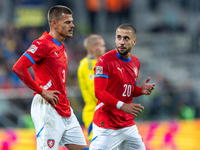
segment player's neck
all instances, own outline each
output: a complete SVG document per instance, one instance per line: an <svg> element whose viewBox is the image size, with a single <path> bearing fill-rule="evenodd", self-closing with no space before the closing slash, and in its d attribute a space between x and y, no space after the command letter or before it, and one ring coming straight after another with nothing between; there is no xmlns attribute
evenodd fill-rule
<svg viewBox="0 0 200 150"><path fill-rule="evenodd" d="M129 53L125 55L118 54L120 55L120 56L126 59L129 59L130 57L130 53Z"/></svg>
<svg viewBox="0 0 200 150"><path fill-rule="evenodd" d="M61 43L65 40L65 38L59 35L55 32L50 31L49 34L57 41Z"/></svg>

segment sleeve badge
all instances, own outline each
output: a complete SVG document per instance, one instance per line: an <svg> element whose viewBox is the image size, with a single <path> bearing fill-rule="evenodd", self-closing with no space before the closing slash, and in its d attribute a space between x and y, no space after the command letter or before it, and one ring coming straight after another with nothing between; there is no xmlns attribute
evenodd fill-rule
<svg viewBox="0 0 200 150"><path fill-rule="evenodd" d="M97 66L96 69L95 75L99 75L103 74L103 67L101 66Z"/></svg>
<svg viewBox="0 0 200 150"><path fill-rule="evenodd" d="M32 52L30 53L34 53L37 49L39 47L34 46L36 45L31 45L27 51Z"/></svg>

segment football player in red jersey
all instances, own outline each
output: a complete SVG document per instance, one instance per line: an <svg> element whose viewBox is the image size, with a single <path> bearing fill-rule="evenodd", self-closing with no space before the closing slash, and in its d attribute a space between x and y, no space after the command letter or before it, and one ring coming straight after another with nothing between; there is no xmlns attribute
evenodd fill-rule
<svg viewBox="0 0 200 150"><path fill-rule="evenodd" d="M94 115L93 122L93 138L91 141L90 150L95 150L99 149L108 150L116 150L114 149L123 150L145 150L145 146L139 133L134 121L134 117L141 113L144 108L140 104L132 103L133 98L142 95L149 95L155 87L155 83L149 84L150 77L143 83L142 87L137 87L137 80L140 67L140 63L139 59L135 56L131 54L132 49L136 42L136 29L132 25L128 24L122 24L117 28L116 33L116 49L110 51L105 54L99 58L94 69L95 73L94 80L95 90L95 94L98 100Z"/></svg>
<svg viewBox="0 0 200 150"><path fill-rule="evenodd" d="M13 67L13 70L25 84L35 92L31 107L31 115L35 126L37 137L37 149L39 150L43 149L44 150L50 149L54 150L58 150L59 146L66 146L70 150L89 150L83 134L82 130L78 121L74 114L67 97L66 85L66 81L68 62L67 54L66 49L63 42L66 38L71 38L73 35L74 24L73 23L72 11L66 6L56 5L51 8L48 12L48 20L50 27L50 31L48 34L47 30L39 39L35 40L25 53L23 54ZM28 68L32 66L34 72L35 82L29 73Z"/></svg>

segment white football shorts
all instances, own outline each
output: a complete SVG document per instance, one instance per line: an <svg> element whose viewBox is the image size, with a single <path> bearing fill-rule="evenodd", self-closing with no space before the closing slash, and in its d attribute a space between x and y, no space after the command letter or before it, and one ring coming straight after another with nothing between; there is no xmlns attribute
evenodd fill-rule
<svg viewBox="0 0 200 150"><path fill-rule="evenodd" d="M70 117L64 117L60 116L54 108L45 100L38 94L36 94L33 99L31 107L31 116L35 127L37 139L37 150L58 150L59 146L63 146L66 144L87 145L85 138L79 123L76 117L73 112L72 107L71 110L72 113Z"/></svg>
<svg viewBox="0 0 200 150"><path fill-rule="evenodd" d="M113 129L107 129L96 126L93 122L93 137L90 146L89 150L146 150L143 140L139 133L136 125L115 130Z"/></svg>

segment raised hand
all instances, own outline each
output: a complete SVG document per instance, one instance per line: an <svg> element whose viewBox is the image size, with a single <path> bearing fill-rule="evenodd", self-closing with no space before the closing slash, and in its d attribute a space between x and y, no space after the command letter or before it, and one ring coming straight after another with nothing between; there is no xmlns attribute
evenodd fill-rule
<svg viewBox="0 0 200 150"><path fill-rule="evenodd" d="M155 83L151 84L147 83L150 81L150 77L148 77L146 81L143 83L142 88L141 90L142 94L146 95L150 95L152 91L155 87Z"/></svg>
<svg viewBox="0 0 200 150"><path fill-rule="evenodd" d="M44 99L48 100L51 104L55 106L56 105L59 103L59 99L57 95L56 94L60 95L60 92L55 90L47 90L43 89L42 93L40 94Z"/></svg>

